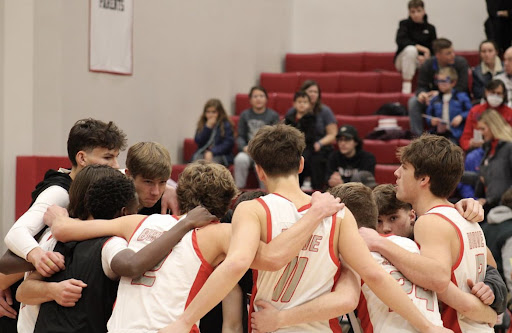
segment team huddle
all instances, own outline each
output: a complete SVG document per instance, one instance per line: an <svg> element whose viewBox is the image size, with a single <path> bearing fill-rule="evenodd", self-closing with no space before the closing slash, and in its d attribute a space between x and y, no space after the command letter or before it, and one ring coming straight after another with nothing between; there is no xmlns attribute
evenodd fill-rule
<svg viewBox="0 0 512 333"><path fill-rule="evenodd" d="M240 281L251 268L253 280L247 328L249 332L342 332L340 317L348 314L354 332L492 332L498 315L505 310L506 286L498 275L478 222L482 217L481 207L474 201L463 201L455 205L447 201L464 172L463 151L443 136L423 135L398 151L402 166L395 172L396 185L379 185L373 190L360 183L346 183L309 196L300 189L299 176L304 167L305 135L293 127L283 125L263 126L249 142L247 152L254 161L256 173L269 194L237 204L230 223L211 223L224 219L239 191L229 170L222 165L202 160L189 164L180 177L175 190L165 185L172 169L169 154L160 144L147 142L129 148L125 173L118 170L117 156L126 144L125 134L112 123L86 119L77 122L70 132L67 150L73 169L49 172L33 193L33 205L12 227L5 240L11 252L0 258L0 287L7 295L11 286L23 281L14 293L21 304L18 314L11 306L0 304L7 313L0 319L3 331L9 320L15 323L19 332L199 332L199 320L218 303L234 304L234 309L223 311L222 332L242 332L241 317L246 305L236 292ZM166 203L160 194L164 189L177 199L179 210L166 215Z"/></svg>

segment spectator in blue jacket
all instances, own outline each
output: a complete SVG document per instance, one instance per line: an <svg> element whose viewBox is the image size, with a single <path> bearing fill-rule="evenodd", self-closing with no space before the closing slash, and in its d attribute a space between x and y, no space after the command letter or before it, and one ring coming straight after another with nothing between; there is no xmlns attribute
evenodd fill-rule
<svg viewBox="0 0 512 333"><path fill-rule="evenodd" d="M458 76L456 70L451 67L444 67L439 70L436 80L440 93L432 98L427 108L426 112L427 122L430 127L431 133L447 137L458 144L459 139L461 136L464 128L465 120L472 106L471 100L466 92L461 92L454 89L457 82Z"/></svg>
<svg viewBox="0 0 512 333"><path fill-rule="evenodd" d="M195 139L198 149L193 155L192 160L204 159L208 161L212 161L227 166L233 163L233 156L232 152L234 144L233 124L227 115L220 100L216 99L210 99L205 104L202 115L198 121Z"/></svg>

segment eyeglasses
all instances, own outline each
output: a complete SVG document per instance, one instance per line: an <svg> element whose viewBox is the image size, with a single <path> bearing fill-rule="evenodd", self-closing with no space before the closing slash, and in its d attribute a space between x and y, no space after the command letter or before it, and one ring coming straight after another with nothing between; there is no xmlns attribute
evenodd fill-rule
<svg viewBox="0 0 512 333"><path fill-rule="evenodd" d="M453 81L448 77L445 79L437 79L435 80L436 84L443 83L450 83Z"/></svg>

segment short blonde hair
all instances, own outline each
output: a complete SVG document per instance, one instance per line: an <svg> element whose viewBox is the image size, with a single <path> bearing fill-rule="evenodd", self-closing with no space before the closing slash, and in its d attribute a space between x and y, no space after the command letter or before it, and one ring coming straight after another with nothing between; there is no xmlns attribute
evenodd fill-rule
<svg viewBox="0 0 512 333"><path fill-rule="evenodd" d="M329 189L328 192L334 196L340 198L341 200L352 213L356 221L359 228L364 227L376 229L378 217L378 210L375 198L371 188L361 183L355 182L351 182L347 183L341 184Z"/></svg>
<svg viewBox="0 0 512 333"><path fill-rule="evenodd" d="M126 166L133 178L139 175L147 179L158 179L167 180L170 176L172 168L170 155L167 149L161 144L154 142L139 142L130 147L127 154Z"/></svg>

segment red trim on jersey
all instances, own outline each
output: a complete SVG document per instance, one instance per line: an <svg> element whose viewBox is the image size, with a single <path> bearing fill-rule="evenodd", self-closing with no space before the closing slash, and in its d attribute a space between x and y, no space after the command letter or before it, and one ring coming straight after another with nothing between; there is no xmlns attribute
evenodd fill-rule
<svg viewBox="0 0 512 333"><path fill-rule="evenodd" d="M454 208L454 205L445 204L443 205L438 205L431 207L427 213L431 210L435 208L444 207Z"/></svg>
<svg viewBox="0 0 512 333"><path fill-rule="evenodd" d="M192 233L192 241L193 247L196 253L196 254L201 261L203 266L206 267L204 268L209 270L209 271L208 275L212 273L214 269L211 265L211 264L206 261L203 256L198 245L197 241L196 230L193 230Z"/></svg>
<svg viewBox="0 0 512 333"><path fill-rule="evenodd" d="M286 200L291 202L292 201L282 195L278 193L274 193L276 192L270 194L273 194L282 198Z"/></svg>
<svg viewBox="0 0 512 333"><path fill-rule="evenodd" d="M391 234L378 234L383 237L388 237L395 236L397 235L393 234L389 233Z"/></svg>
<svg viewBox="0 0 512 333"><path fill-rule="evenodd" d="M456 262L452 267L452 274L455 269L457 269L461 262L463 257L464 249L464 243L462 235L460 230L456 224L447 217L441 214L442 213L438 213L432 212L434 213L429 213L427 214L432 214L440 217L444 219L450 223L455 229L456 230L460 245L459 251L458 258Z"/></svg>
<svg viewBox="0 0 512 333"><path fill-rule="evenodd" d="M304 205L297 209L298 212L301 212L310 208L311 207L311 203ZM271 194L273 194L282 198L292 203L293 203L292 201L280 194L275 192Z"/></svg>
<svg viewBox="0 0 512 333"><path fill-rule="evenodd" d="M249 311L248 318L250 318L252 313L254 312L254 303L257 292L257 284L258 274L258 270L254 269L255 270L252 270L253 281L253 285L250 302L249 307ZM250 319L248 322L248 333L252 333L252 329Z"/></svg>
<svg viewBox="0 0 512 333"><path fill-rule="evenodd" d="M368 333L373 333L374 329L373 328L372 322L371 322L367 305L367 301L362 291L361 290L359 302L357 308L357 318L359 318L363 332ZM364 284L363 281L362 284Z"/></svg>
<svg viewBox="0 0 512 333"><path fill-rule="evenodd" d="M103 249L108 242L114 238L115 237L111 237L103 243L102 248Z"/></svg>
<svg viewBox="0 0 512 333"><path fill-rule="evenodd" d="M332 216L332 223L329 238L329 253L332 260L335 265L339 268L341 267L340 262L334 250L334 239L336 224L336 214Z"/></svg>
<svg viewBox="0 0 512 333"><path fill-rule="evenodd" d="M266 242L269 243L272 239L272 220L269 208L265 201L264 200L260 198L256 198L257 201L262 205L265 210L266 214L267 229L267 233Z"/></svg>
<svg viewBox="0 0 512 333"><path fill-rule="evenodd" d="M177 220L181 219L177 216L173 214L171 216Z"/></svg>
<svg viewBox="0 0 512 333"><path fill-rule="evenodd" d="M443 326L450 329L454 331L454 333L462 333L458 320L458 315L456 310L447 305L443 303L443 309L441 313L441 318L443 322ZM451 281L458 287L456 279L453 270L451 276Z"/></svg>
<svg viewBox="0 0 512 333"><path fill-rule="evenodd" d="M333 318L329 320L329 327L331 328L332 332L338 333L342 333L341 325L340 324L338 318ZM333 284L333 288L332 286L331 292L335 290L336 284L341 274L341 263L338 267L338 269L334 277Z"/></svg>
<svg viewBox="0 0 512 333"><path fill-rule="evenodd" d="M127 239L128 243L129 243L133 237L134 235L140 227L142 224L149 216L147 216L142 219L134 230L132 234L128 240Z"/></svg>

